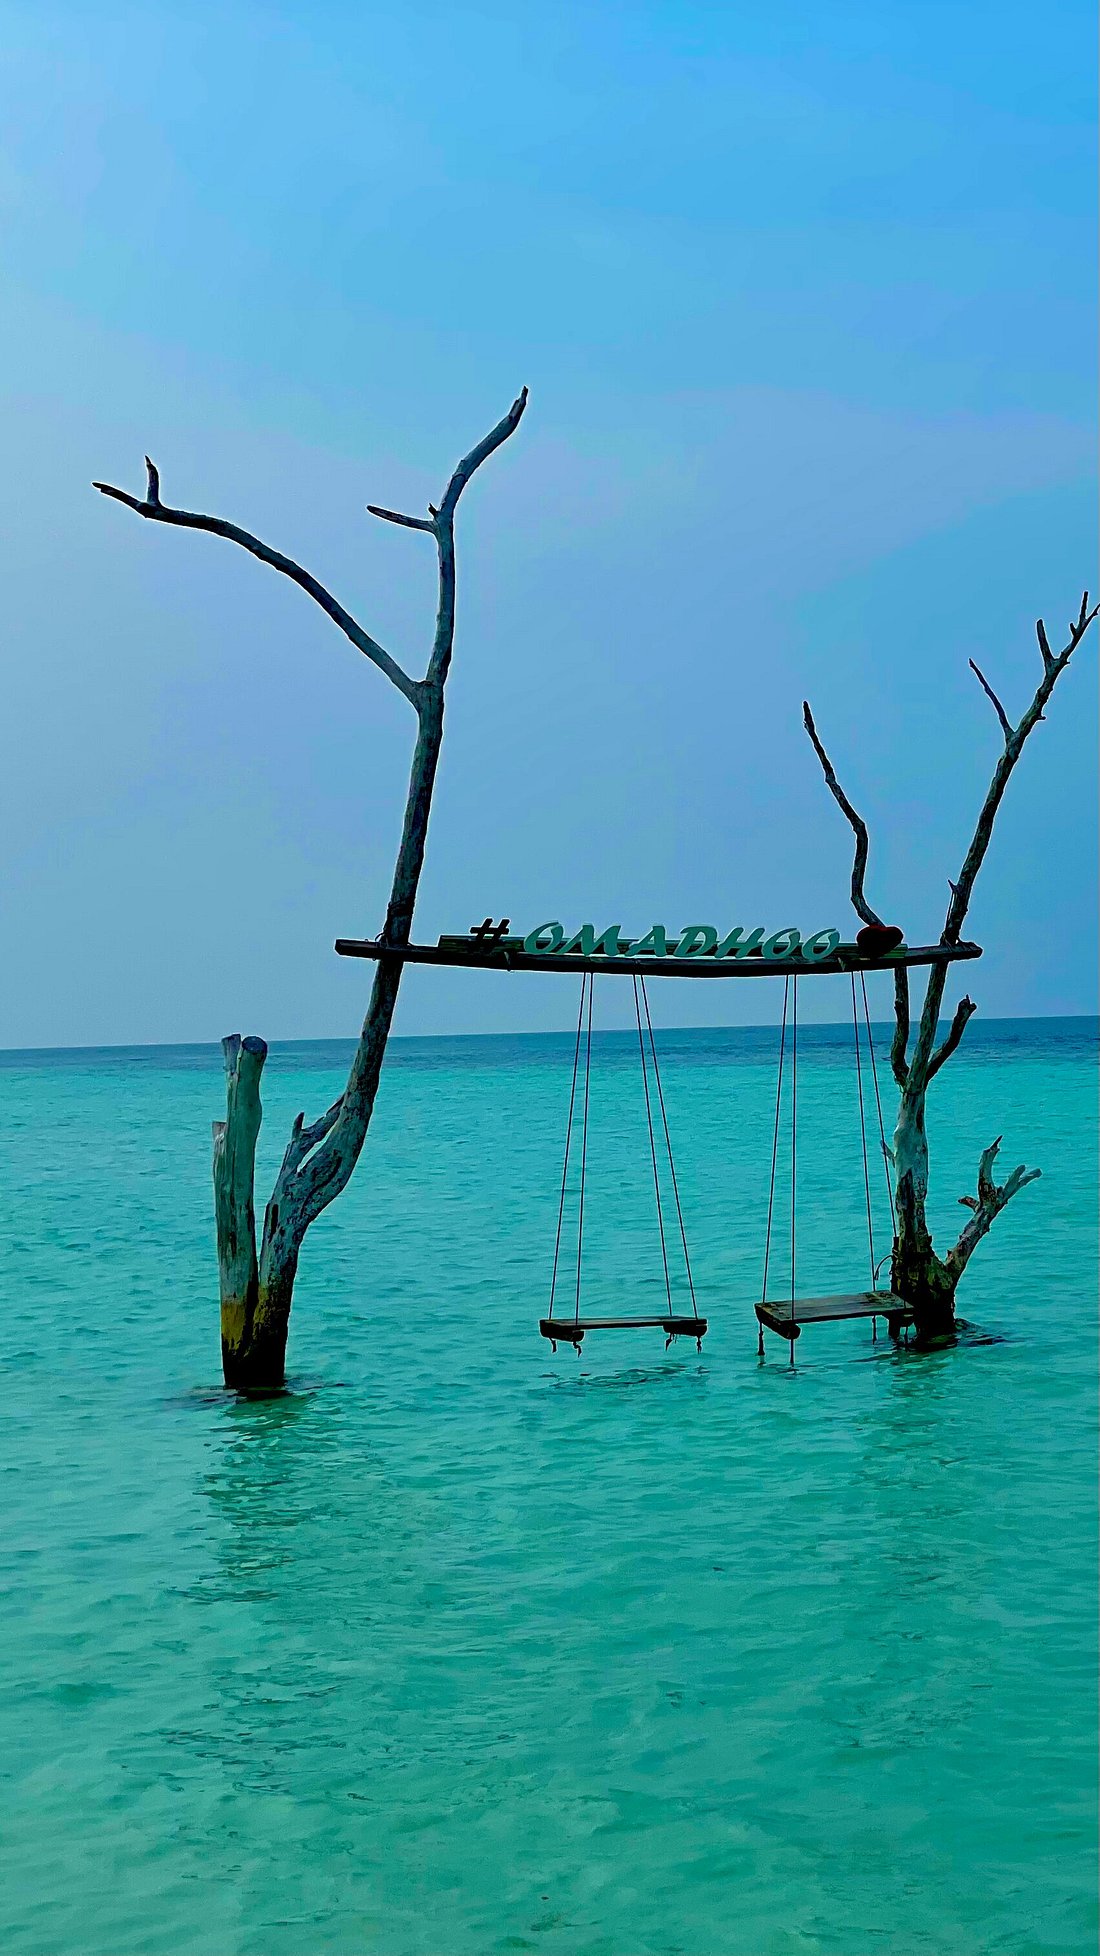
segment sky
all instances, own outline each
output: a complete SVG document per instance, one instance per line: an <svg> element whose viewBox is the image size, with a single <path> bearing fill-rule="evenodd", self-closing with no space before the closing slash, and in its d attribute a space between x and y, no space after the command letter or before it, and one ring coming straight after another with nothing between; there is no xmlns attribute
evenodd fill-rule
<svg viewBox="0 0 1100 1956"><path fill-rule="evenodd" d="M934 941L1000 745L996 719L967 665L975 658L1017 718L1039 679L1035 616L1059 639L1094 571L1094 26L1085 0L821 4L648 0L522 4L72 5L5 5L7 128L1 165L5 618L0 756L0 1047L354 1035L370 969L332 954L335 936L374 934L383 917L414 732L410 707L297 590L224 542L154 527L91 491L93 477L142 491L146 451L159 463L164 500L233 518L308 565L406 666L424 670L436 595L430 539L373 522L367 502L421 509L526 382L524 424L468 490L459 515L459 617L444 750L414 935L423 942L502 914L524 931L541 922L849 928L850 839L800 726L804 695L872 836L868 895L915 942ZM1095 1010L1096 643L1077 653L1011 784L967 926L986 951L964 980L988 1017ZM577 981L420 969L406 974L396 1030L412 1034L561 1029L575 1020ZM655 1003L664 1024L767 1022L778 1006L774 985L669 983ZM805 1015L842 1019L840 983L821 978ZM629 1003L607 984L596 1015L621 1025Z"/></svg>

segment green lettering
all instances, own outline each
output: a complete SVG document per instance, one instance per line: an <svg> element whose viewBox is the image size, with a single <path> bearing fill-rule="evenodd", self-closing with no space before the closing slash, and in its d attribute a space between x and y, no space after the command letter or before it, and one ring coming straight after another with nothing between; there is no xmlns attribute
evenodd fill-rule
<svg viewBox="0 0 1100 1956"><path fill-rule="evenodd" d="M592 924L584 924L562 947L563 954L576 953L586 956L602 955L614 957L618 950L618 942L621 926L617 924L608 927L597 937Z"/></svg>
<svg viewBox="0 0 1100 1956"><path fill-rule="evenodd" d="M761 953L764 958L776 961L785 960L793 957L797 954L800 944L800 932L794 927L788 927L774 933L765 940L761 947Z"/></svg>
<svg viewBox="0 0 1100 1956"><path fill-rule="evenodd" d="M665 928L662 924L654 924L646 935L633 944L632 951L634 955L649 954L664 956L668 954L667 936Z"/></svg>
<svg viewBox="0 0 1100 1956"><path fill-rule="evenodd" d="M743 932L741 927L736 927L717 945L714 954L716 958L734 957L739 958L751 954L760 947L764 934L762 926L756 928L743 940Z"/></svg>
<svg viewBox="0 0 1100 1956"><path fill-rule="evenodd" d="M590 924L584 924L574 935L564 942L561 948L563 955L577 953L588 956L592 955L594 943L594 927Z"/></svg>
<svg viewBox="0 0 1100 1956"><path fill-rule="evenodd" d="M523 949L525 953L531 954L553 952L557 951L561 945L564 937L564 929L560 922L552 921L540 925L523 939ZM548 939L544 941L544 933L549 933Z"/></svg>
<svg viewBox="0 0 1100 1956"><path fill-rule="evenodd" d="M717 941L717 930L709 925L693 925L685 927L682 931L674 954L682 957L706 955L714 951Z"/></svg>
<svg viewBox="0 0 1100 1956"><path fill-rule="evenodd" d="M804 958L814 962L826 960L834 955L841 941L839 930L832 928L819 930L801 944L801 953Z"/></svg>

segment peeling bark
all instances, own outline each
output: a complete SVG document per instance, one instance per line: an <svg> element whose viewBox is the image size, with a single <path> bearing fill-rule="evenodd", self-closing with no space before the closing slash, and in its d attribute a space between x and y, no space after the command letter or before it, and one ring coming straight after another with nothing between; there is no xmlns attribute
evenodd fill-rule
<svg viewBox="0 0 1100 1956"><path fill-rule="evenodd" d="M233 1035L223 1041L227 1079L227 1120L214 1124L215 1215L220 1283L223 1372L227 1385L249 1392L276 1392L284 1385L286 1343L300 1252L307 1229L347 1184L360 1156L372 1115L403 969L402 960L381 956L376 966L370 999L344 1093L311 1127L297 1116L265 1213L261 1243L257 1253L254 1193L255 1152L262 1114L258 1085L267 1049L264 1040ZM209 533L234 542L299 585L414 707L418 722L400 843L380 942L402 948L409 942L442 740L445 691L453 650L455 619L455 514L461 494L480 465L515 432L527 403L525 388L508 412L456 466L439 506L422 519L372 505L369 511L383 520L435 537L440 591L432 650L425 678L414 680L310 573L239 526L205 515L170 508L161 501L159 473L147 457L147 494L143 500L104 483L93 486L145 518Z"/></svg>
<svg viewBox="0 0 1100 1956"><path fill-rule="evenodd" d="M222 1041L226 1076L227 1108L226 1121L213 1123L213 1166L217 1251L219 1272L223 1371L227 1382L236 1383L234 1375L245 1361L251 1340L258 1290L258 1277L254 1201L255 1151L262 1118L260 1079L268 1048L262 1039L233 1034Z"/></svg>
<svg viewBox="0 0 1100 1956"><path fill-rule="evenodd" d="M978 1195L959 1197L960 1204L974 1211L970 1222L965 1226L952 1250L948 1252L946 1263L956 1282L965 1269L971 1255L996 1218L1018 1191L1041 1176L1041 1169L1028 1169L1022 1164L1012 1171L1003 1185L997 1185L993 1180L992 1169L1001 1145L1000 1136L981 1154L977 1180Z"/></svg>

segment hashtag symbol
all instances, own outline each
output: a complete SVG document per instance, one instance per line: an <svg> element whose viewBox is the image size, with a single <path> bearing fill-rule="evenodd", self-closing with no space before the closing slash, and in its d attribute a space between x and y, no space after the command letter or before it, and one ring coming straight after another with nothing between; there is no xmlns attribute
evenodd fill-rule
<svg viewBox="0 0 1100 1956"><path fill-rule="evenodd" d="M510 919L505 918L495 925L491 917L486 917L479 926L470 927L469 935L474 941L486 946L498 946L510 927Z"/></svg>

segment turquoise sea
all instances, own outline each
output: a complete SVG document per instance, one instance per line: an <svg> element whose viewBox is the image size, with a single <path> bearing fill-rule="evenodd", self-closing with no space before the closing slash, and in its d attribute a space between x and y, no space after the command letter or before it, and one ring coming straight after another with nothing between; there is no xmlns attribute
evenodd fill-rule
<svg viewBox="0 0 1100 1956"><path fill-rule="evenodd" d="M867 1325L821 1327L757 1360L755 1322L770 1153L777 1040L769 1031L657 1034L700 1304L712 1321L702 1352L651 1333L590 1337L581 1359L538 1338L548 1291L572 1040L547 1037L396 1041L356 1180L310 1235L299 1281L287 1397L245 1404L219 1390L208 1136L223 1099L216 1047L9 1054L0 1060L3 1317L2 1945L6 1956L486 1956L525 1950L560 1956L1076 1956L1095 1948L1096 1023L1092 1021L976 1022L932 1091L936 1226L956 1230L983 1145L1003 1131L1003 1163L1042 1166L973 1259L961 1307L980 1334L932 1357L872 1342ZM612 1033L595 1040L585 1308L660 1310L661 1282L636 1046ZM802 1035L799 1284L806 1292L863 1287L867 1256L850 1026ZM342 1083L344 1045L277 1047L265 1073L264 1189L296 1111L320 1112Z"/></svg>

